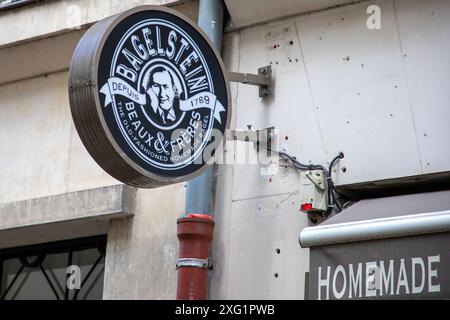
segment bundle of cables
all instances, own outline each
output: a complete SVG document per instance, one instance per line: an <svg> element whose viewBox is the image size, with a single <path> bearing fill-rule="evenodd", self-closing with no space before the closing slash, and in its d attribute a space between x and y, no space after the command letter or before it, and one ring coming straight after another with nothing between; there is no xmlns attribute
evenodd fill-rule
<svg viewBox="0 0 450 320"><path fill-rule="evenodd" d="M332 180L331 173L334 166L337 161L344 158L344 154L341 152L335 157L331 161L328 169L322 165L306 164L301 163L294 157L284 152L280 151L273 150L268 148L269 151L277 153L280 157L285 159L289 161L295 169L302 170L319 170L323 171L326 178L327 186L327 209L323 215L326 219L332 212L335 207L339 213L343 210L337 201L335 194L339 192L336 189Z"/></svg>

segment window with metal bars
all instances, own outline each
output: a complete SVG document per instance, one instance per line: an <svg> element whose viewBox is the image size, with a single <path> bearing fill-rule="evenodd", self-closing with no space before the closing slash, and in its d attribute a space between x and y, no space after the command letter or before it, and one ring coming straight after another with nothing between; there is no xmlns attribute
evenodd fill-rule
<svg viewBox="0 0 450 320"><path fill-rule="evenodd" d="M102 299L104 268L106 244L106 236L91 237L16 248L12 248L0 250L0 300L20 300L24 299L55 300L95 300ZM73 266L81 272L74 273L69 266ZM79 282L73 282L71 278L79 276Z"/></svg>

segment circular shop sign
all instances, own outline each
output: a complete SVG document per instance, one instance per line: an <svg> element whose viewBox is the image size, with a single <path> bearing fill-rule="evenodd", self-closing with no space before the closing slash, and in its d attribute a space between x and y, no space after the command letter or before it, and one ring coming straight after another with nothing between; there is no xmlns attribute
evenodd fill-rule
<svg viewBox="0 0 450 320"><path fill-rule="evenodd" d="M225 131L229 126L231 113L229 88L221 58L205 34L193 23L175 11L163 7L141 6L98 22L89 29L78 44L73 56L69 73L69 97L72 116L79 135L88 152L103 169L118 180L136 187L150 188L191 179L201 173L223 147Z"/></svg>

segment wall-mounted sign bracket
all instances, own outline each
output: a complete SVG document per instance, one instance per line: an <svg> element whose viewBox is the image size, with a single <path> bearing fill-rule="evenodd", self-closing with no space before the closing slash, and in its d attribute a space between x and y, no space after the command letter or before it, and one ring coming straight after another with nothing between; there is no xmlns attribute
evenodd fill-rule
<svg viewBox="0 0 450 320"><path fill-rule="evenodd" d="M228 140L232 140L250 142L254 143L257 150L259 153L260 146L263 146L263 149L267 150L267 155L270 156L271 152L269 149L271 145L275 138L276 134L275 127L271 127L258 129L252 129L250 125L248 130L241 130L231 129L230 134L226 136Z"/></svg>
<svg viewBox="0 0 450 320"><path fill-rule="evenodd" d="M255 85L259 87L259 97L266 97L272 94L272 72L270 64L269 66L266 66L258 68L258 74L228 72L228 77L231 82L237 82L251 85Z"/></svg>
<svg viewBox="0 0 450 320"><path fill-rule="evenodd" d="M264 143L271 142L275 134L275 129L272 125L272 127L257 129L252 129L250 125L248 130L242 130L230 129L230 134L226 135L228 140L234 140L250 142L259 143L263 142Z"/></svg>

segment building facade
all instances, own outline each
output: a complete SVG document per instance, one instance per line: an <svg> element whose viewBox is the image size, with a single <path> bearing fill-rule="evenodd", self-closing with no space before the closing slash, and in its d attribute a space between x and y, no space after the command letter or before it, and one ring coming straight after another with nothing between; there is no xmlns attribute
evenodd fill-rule
<svg viewBox="0 0 450 320"><path fill-rule="evenodd" d="M411 0L335 1L320 0L248 1L224 0L225 15L222 54L228 72L257 73L258 68L270 65L272 70L273 95L260 99L257 87L231 82L233 111L232 129L247 130L273 127L277 130L278 148L303 162L328 166L332 158L341 151L346 155L334 168L332 176L346 206L374 198L450 190L450 101L449 78L450 2L445 0ZM153 189L137 189L122 184L105 173L89 155L82 144L72 121L68 98L68 70L74 48L87 29L97 21L139 5L148 4L169 6L197 22L199 3L194 0L131 0L127 1L63 0L0 2L0 212L0 298L64 298L77 296L82 299L174 299L176 295L178 246L176 220L184 214L185 183ZM281 161L276 168L263 164L219 164L215 170L214 215L216 224L211 256L213 265L209 281L209 297L213 299L303 299L309 297L310 248L300 248L298 240L301 230L315 225L300 208L312 186L306 174ZM66 289L65 283L72 280L66 268L71 265L80 266L82 289ZM225 152L230 154L232 146L245 145L249 157L256 157L259 151L247 141L231 142Z"/></svg>

